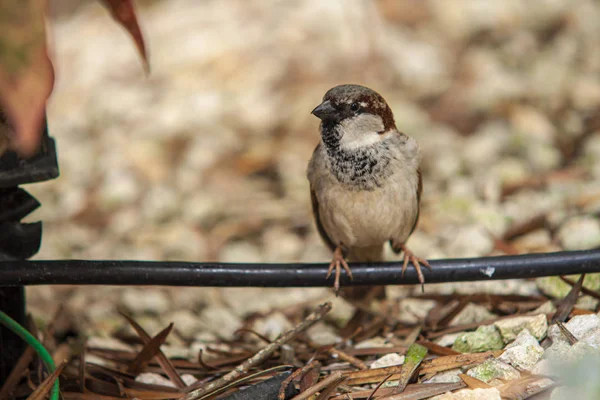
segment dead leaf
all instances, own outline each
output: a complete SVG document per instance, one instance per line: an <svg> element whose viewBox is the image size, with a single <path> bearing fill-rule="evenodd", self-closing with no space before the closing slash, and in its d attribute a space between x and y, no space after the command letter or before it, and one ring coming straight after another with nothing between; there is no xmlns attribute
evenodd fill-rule
<svg viewBox="0 0 600 400"><path fill-rule="evenodd" d="M128 372L134 375L139 374L147 365L151 359L155 357L160 350L160 346L163 344L167 337L170 333L173 327L173 322L171 324L149 341L143 348L134 360L130 364L128 368Z"/></svg>
<svg viewBox="0 0 600 400"><path fill-rule="evenodd" d="M478 379L465 374L460 374L458 375L465 384L471 389L479 389L477 388L486 389L491 388L492 386Z"/></svg>
<svg viewBox="0 0 600 400"><path fill-rule="evenodd" d="M496 351L491 351L479 353L454 355L440 357L434 359L426 360L421 363L421 367L419 371L420 374L435 373L470 365L479 364L485 361L486 359L499 357L503 352L503 350L498 350Z"/></svg>
<svg viewBox="0 0 600 400"><path fill-rule="evenodd" d="M159 364L169 378L177 387L182 388L186 387L186 385L183 381L179 374L170 360L166 357L164 353L159 349L156 358ZM130 324L134 329L141 339L144 344L148 344L150 342L151 338L143 328L139 324L126 314L123 312L119 312Z"/></svg>
<svg viewBox="0 0 600 400"><path fill-rule="evenodd" d="M150 67L145 42L139 25L137 19L133 3L133 0L102 0L102 1L111 13L112 17L126 29L132 37L143 62L144 69L147 74L150 72Z"/></svg>
<svg viewBox="0 0 600 400"><path fill-rule="evenodd" d="M579 294L581 290L585 276L585 274L582 274L577 282L571 289L567 295L561 300L557 306L557 309L552 318L551 322L553 323L557 321L564 322L573 309L579 297Z"/></svg>
<svg viewBox="0 0 600 400"><path fill-rule="evenodd" d="M9 147L23 156L33 156L39 147L47 100L52 90L54 82L54 70L48 55L45 27L45 13L47 6L46 0L22 0L17 2L10 0L0 0L0 30L2 34L0 40L0 106L4 111L11 129L9 131Z"/></svg>
<svg viewBox="0 0 600 400"><path fill-rule="evenodd" d="M66 361L63 361L55 370L55 371L46 378L35 390L26 400L41 400L45 399L48 394L51 390L56 380L62 372L66 365Z"/></svg>

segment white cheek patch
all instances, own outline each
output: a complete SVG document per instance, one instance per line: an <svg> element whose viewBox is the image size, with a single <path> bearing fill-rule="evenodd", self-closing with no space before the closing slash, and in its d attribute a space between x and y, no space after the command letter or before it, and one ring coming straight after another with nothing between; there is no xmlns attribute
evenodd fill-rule
<svg viewBox="0 0 600 400"><path fill-rule="evenodd" d="M384 129L384 125L381 117L373 114L359 114L358 116L344 120L340 124L341 130L343 134L340 143L341 147L348 150L352 150L372 145L382 140L384 135L379 135Z"/></svg>

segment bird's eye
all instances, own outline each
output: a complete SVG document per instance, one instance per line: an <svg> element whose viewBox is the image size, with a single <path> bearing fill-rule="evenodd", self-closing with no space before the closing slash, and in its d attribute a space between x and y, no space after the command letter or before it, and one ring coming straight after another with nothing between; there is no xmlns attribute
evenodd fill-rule
<svg viewBox="0 0 600 400"><path fill-rule="evenodd" d="M351 104L350 109L354 112L358 111L360 108L359 104L355 102Z"/></svg>

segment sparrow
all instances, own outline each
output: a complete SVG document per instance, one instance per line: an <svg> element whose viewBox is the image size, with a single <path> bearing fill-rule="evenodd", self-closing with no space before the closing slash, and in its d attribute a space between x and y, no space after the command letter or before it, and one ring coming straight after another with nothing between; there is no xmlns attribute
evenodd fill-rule
<svg viewBox="0 0 600 400"><path fill-rule="evenodd" d="M424 279L421 269L421 265L431 268L426 260L416 256L406 245L406 241L417 226L423 184L420 169L421 156L417 141L396 129L393 113L384 98L377 92L364 86L348 84L335 87L326 92L321 103L311 113L320 119L320 140L313 153L307 169L314 219L320 236L333 253L326 279L335 271L334 290L339 293L341 268L352 280L352 273L347 262L375 262L384 260L384 246L387 241L396 254L403 252L402 277L410 261L414 265L423 290Z"/></svg>

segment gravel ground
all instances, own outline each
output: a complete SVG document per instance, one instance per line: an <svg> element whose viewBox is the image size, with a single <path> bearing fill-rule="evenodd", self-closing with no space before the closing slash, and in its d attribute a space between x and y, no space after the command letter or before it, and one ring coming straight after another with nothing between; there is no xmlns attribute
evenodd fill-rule
<svg viewBox="0 0 600 400"><path fill-rule="evenodd" d="M37 259L63 258L265 262L326 261L331 256L320 241L312 224L305 167L318 138L318 120L309 114L327 89L341 83L360 83L376 89L389 101L400 129L417 139L423 151L424 193L420 227L408 243L421 257L439 258L600 247L600 23L600 3L592 0L544 0L483 2L474 0L388 0L216 1L173 0L148 2L138 11L150 51L152 74L145 77L131 41L97 3L54 17L54 60L58 77L48 110L50 131L57 140L61 178L27 188L44 206L29 219L44 221L44 240ZM118 305L141 317L148 331L155 332L169 320L200 321L225 315L234 318L284 302L314 301L331 295L327 290L116 288L29 287L30 309L42 319L49 319L59 299L87 321L87 328L106 334L124 324L115 314ZM535 294L541 283L517 282L426 286L426 292L483 291ZM526 234L511 237L509 228L537 220ZM395 289L389 293L399 296L414 288Z"/></svg>

